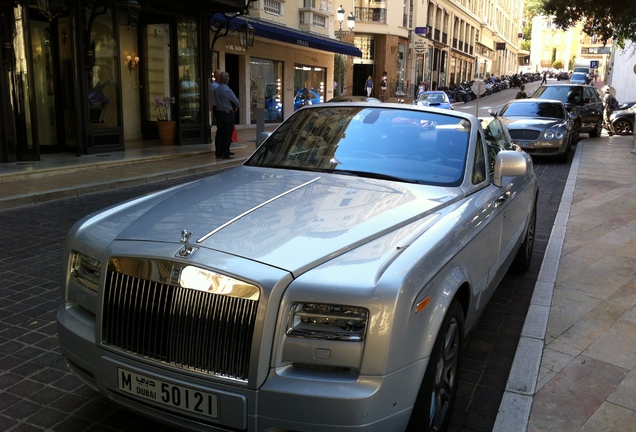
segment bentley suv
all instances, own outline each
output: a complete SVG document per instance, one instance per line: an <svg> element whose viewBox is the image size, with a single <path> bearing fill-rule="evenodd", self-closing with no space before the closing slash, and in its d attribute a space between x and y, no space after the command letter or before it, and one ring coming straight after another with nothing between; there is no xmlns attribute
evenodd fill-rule
<svg viewBox="0 0 636 432"><path fill-rule="evenodd" d="M598 89L592 85L570 84L550 84L540 86L534 93L532 97L542 99L558 100L564 103L569 113L574 113L574 142L577 142L580 133L588 133L590 137L599 137L602 131L603 117L603 106L602 97Z"/></svg>

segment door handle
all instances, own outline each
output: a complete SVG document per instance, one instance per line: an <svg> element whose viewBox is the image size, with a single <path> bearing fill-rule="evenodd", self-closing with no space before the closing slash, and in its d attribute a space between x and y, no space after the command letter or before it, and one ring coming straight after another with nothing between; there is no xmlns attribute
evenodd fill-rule
<svg viewBox="0 0 636 432"><path fill-rule="evenodd" d="M511 194L511 192L510 191L506 191L501 195L499 197L495 202L495 207L498 207L502 205L506 200L510 198Z"/></svg>

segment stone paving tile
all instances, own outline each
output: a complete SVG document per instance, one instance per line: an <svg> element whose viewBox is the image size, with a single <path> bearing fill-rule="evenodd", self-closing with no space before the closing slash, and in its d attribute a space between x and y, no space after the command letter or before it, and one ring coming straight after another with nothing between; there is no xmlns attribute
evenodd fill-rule
<svg viewBox="0 0 636 432"><path fill-rule="evenodd" d="M636 367L636 324L621 321L614 325L591 344L583 353L586 356L597 359L622 368L631 369Z"/></svg>
<svg viewBox="0 0 636 432"><path fill-rule="evenodd" d="M578 431L584 425L627 374L628 370L584 356L580 356L575 359L549 382L544 385L535 395L530 418L529 432L571 432Z"/></svg>
<svg viewBox="0 0 636 432"><path fill-rule="evenodd" d="M605 401L581 428L578 432L620 432L633 431L636 427L636 413L632 410L623 408L623 407L606 402Z"/></svg>

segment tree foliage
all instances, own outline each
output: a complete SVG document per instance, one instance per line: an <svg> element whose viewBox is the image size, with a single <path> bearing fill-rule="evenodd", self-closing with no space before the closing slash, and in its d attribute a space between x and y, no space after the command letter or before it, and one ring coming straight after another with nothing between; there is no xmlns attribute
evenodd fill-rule
<svg viewBox="0 0 636 432"><path fill-rule="evenodd" d="M554 17L554 23L561 29L566 30L580 22L583 26L583 32L590 36L597 35L604 44L612 38L614 44L622 48L627 40L636 40L636 2L632 0L542 0L541 9L544 14Z"/></svg>

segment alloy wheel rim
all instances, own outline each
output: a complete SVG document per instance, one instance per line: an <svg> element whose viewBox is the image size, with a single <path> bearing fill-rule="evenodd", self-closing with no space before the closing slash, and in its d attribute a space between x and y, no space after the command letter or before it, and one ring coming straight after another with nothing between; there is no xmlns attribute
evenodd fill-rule
<svg viewBox="0 0 636 432"><path fill-rule="evenodd" d="M431 397L429 418L431 431L440 431L445 419L450 413L450 405L456 382L457 370L459 359L459 325L454 317L449 324L445 334L442 349L439 357L436 361L436 367L432 392Z"/></svg>

